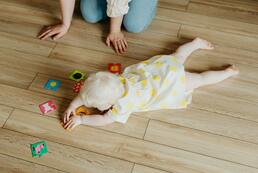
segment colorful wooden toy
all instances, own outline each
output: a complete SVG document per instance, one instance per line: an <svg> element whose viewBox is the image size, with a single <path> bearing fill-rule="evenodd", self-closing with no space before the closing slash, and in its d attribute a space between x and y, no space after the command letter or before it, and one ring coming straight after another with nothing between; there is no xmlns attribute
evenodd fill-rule
<svg viewBox="0 0 258 173"><path fill-rule="evenodd" d="M85 106L81 106L77 108L76 111L76 115L81 116L89 115L87 116L95 114L99 115L103 115L105 112L106 111L102 112L95 108L89 108Z"/></svg>
<svg viewBox="0 0 258 173"><path fill-rule="evenodd" d="M48 152L48 149L45 141L41 141L30 145L31 151L33 157L38 157L36 156L40 157Z"/></svg>
<svg viewBox="0 0 258 173"><path fill-rule="evenodd" d="M53 79L49 79L45 85L44 88L50 90L57 91L61 84L62 83L58 80Z"/></svg>
<svg viewBox="0 0 258 173"><path fill-rule="evenodd" d="M85 74L78 70L74 70L74 72L73 70L69 76L69 79L73 80L77 82L78 82L84 79L85 75Z"/></svg>
<svg viewBox="0 0 258 173"><path fill-rule="evenodd" d="M77 108L76 111L76 115L90 115L91 114L90 110L86 107L85 106L81 106Z"/></svg>
<svg viewBox="0 0 258 173"><path fill-rule="evenodd" d="M49 113L57 109L56 105L50 100L51 101L48 101L39 105L39 107L42 113L45 114Z"/></svg>
<svg viewBox="0 0 258 173"><path fill-rule="evenodd" d="M121 64L120 63L112 64L114 63L109 63L108 66L108 70L112 73L116 74L120 74L121 72Z"/></svg>
<svg viewBox="0 0 258 173"><path fill-rule="evenodd" d="M84 83L85 82L81 80L81 81L76 83L73 88L73 90L75 93L79 93L81 88Z"/></svg>

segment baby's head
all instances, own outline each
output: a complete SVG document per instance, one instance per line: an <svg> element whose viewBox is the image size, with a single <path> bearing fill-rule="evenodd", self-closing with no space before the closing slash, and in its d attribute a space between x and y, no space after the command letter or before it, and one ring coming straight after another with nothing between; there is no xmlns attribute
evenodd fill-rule
<svg viewBox="0 0 258 173"><path fill-rule="evenodd" d="M119 77L114 74L107 72L97 72L99 73L92 74L88 77L81 89L80 93L79 94L85 106L89 107L93 107L98 109L102 111L109 109L112 105L114 105L119 98L121 98L124 92L124 87L122 83L120 81Z"/></svg>

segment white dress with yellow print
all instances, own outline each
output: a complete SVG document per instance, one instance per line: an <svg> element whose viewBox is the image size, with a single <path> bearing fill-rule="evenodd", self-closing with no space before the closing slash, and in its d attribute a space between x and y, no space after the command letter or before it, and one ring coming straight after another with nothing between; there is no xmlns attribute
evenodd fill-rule
<svg viewBox="0 0 258 173"><path fill-rule="evenodd" d="M125 92L123 97L117 101L117 103L107 113L113 120L118 122L125 123L129 117L130 113L137 112L148 111L162 109L174 109L185 108L191 101L191 92L186 92L185 79L185 73L183 64L179 63L177 60L177 58L171 55L158 55L150 59L128 67L124 71L120 76L125 86Z"/></svg>

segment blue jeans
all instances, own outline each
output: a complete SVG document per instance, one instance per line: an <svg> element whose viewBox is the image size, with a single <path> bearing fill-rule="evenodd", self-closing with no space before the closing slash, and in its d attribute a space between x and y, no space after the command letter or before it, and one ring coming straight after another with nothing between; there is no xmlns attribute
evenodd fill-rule
<svg viewBox="0 0 258 173"><path fill-rule="evenodd" d="M129 32L137 33L142 31L148 27L155 16L156 12L157 2L157 0L132 0L129 4L129 11L128 13L124 15L123 24L126 30ZM80 6L82 15L84 19L88 22L92 23L96 23L102 20L104 20L108 18L107 13L106 15L107 4L106 0L81 0L81 2Z"/></svg>

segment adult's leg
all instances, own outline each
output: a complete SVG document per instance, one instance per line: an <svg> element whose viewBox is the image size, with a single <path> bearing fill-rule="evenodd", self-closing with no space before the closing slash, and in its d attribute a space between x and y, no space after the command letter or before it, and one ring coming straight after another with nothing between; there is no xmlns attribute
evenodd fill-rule
<svg viewBox="0 0 258 173"><path fill-rule="evenodd" d="M87 22L92 23L96 23L100 21L108 18L106 12L107 7L107 3L106 0L81 0L80 5L81 12L83 17Z"/></svg>
<svg viewBox="0 0 258 173"><path fill-rule="evenodd" d="M189 91L198 88L202 86L208 85L215 84L224 80L232 76L234 76L238 74L240 72L233 66L231 66L227 68L227 69L219 71L207 71L199 74L186 72L186 90Z"/></svg>
<svg viewBox="0 0 258 173"><path fill-rule="evenodd" d="M177 49L175 53L171 54L174 56L176 56L181 63L184 63L191 54L195 51L199 49L208 49L210 50L214 48L212 44L209 42L200 38L197 38L192 41L181 46Z"/></svg>
<svg viewBox="0 0 258 173"><path fill-rule="evenodd" d="M124 16L124 18L123 22L124 26L128 32L138 33L142 31L148 27L155 16L156 12L157 4L157 0L132 0L129 4L129 9L128 13Z"/></svg>

